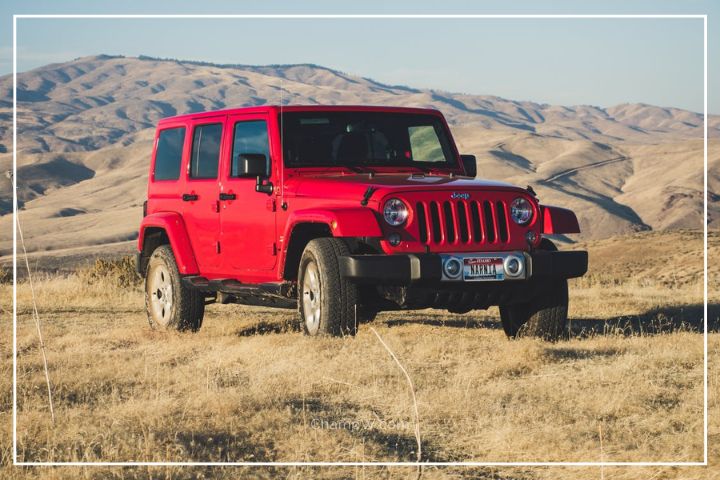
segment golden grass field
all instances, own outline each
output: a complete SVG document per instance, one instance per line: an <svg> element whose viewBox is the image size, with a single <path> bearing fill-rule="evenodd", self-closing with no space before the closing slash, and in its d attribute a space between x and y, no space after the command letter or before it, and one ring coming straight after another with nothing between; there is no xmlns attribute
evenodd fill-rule
<svg viewBox="0 0 720 480"><path fill-rule="evenodd" d="M384 313L351 339L307 338L294 328L295 312L233 305L209 305L202 330L194 335L151 331L145 317L141 287L121 285L116 274L92 275L92 268L75 275L36 277L35 289L47 350L57 420L51 422L28 283L18 284L17 440L19 461L415 461L417 452L412 399L404 376L372 331L373 327L403 363L414 383L418 406L423 461L703 461L702 235L697 231L645 233L564 247L590 249L590 274L571 283L571 331L569 339L553 344L530 339L508 341L499 326L497 309L461 315L430 311ZM12 401L12 284L2 284L3 326L0 402L2 478L235 478L242 475L270 478L401 478L417 476L415 467L349 467L183 468L179 467L87 468L12 467L11 423ZM570 478L720 478L720 438L718 296L720 234L711 231L709 372L710 467L678 467L424 468L423 478L561 479Z"/></svg>

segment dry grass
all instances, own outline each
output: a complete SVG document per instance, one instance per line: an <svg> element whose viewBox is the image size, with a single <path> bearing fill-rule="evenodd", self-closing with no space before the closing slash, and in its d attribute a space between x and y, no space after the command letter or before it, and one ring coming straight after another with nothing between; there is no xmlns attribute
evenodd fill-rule
<svg viewBox="0 0 720 480"><path fill-rule="evenodd" d="M415 461L416 445L413 406L406 379L367 326L353 339L310 339L293 330L294 312L227 305L209 306L205 324L198 334L161 333L150 330L144 317L141 291L137 285L121 288L113 276L97 276L92 284L79 276L38 278L36 288L50 364L57 421L50 423L42 368L26 285L18 287L18 454L20 460L89 461ZM701 316L701 237L695 231L670 234L648 234L589 243L592 261L590 278L572 282L571 338L555 345L532 340L507 341L499 328L496 309L461 316L431 311L382 314L373 326L407 369L416 389L425 461L702 461L703 426L702 381L703 341L697 330ZM13 469L6 467L2 474L12 478L77 475L93 478L235 478L239 469ZM571 478L600 477L599 469L430 469L425 469L425 478ZM324 471L308 468L241 470L260 477L405 477L416 473L410 469L353 468ZM10 463L11 348L9 335L2 337L1 417L5 427L0 452L3 465ZM720 337L710 334L710 369L711 461L717 469L719 429L718 368ZM709 469L604 469L605 478L696 478L711 474ZM10 285L2 287L5 325L9 323ZM711 259L720 249L719 235L711 236ZM715 326L718 313L716 299L710 305Z"/></svg>

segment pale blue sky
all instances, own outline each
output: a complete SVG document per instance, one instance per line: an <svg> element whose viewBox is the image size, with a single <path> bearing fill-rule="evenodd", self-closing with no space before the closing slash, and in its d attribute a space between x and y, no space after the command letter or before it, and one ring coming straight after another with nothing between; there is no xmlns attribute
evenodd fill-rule
<svg viewBox="0 0 720 480"><path fill-rule="evenodd" d="M224 63L261 64L294 63L314 63L388 83L566 105L589 104L605 107L626 102L638 102L703 111L703 19L382 19L304 20L210 19L202 20L152 19L18 19L18 65L20 71L81 56L102 53L132 56L145 55ZM660 1L546 2L448 2L364 2L353 7L335 2L157 2L5 1L0 8L0 74L11 73L12 14L33 13L385 13L594 13L709 14L709 112L720 113L720 98L711 87L720 75L720 62L713 57L712 45L720 45L720 1Z"/></svg>

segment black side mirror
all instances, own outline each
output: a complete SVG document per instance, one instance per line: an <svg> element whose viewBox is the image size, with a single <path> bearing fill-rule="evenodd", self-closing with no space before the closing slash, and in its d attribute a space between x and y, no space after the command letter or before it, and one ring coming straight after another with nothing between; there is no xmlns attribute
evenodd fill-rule
<svg viewBox="0 0 720 480"><path fill-rule="evenodd" d="M247 154L242 154L238 155L238 168L237 177L266 177L267 169L267 160L264 154L255 154L249 153Z"/></svg>
<svg viewBox="0 0 720 480"><path fill-rule="evenodd" d="M273 192L273 185L270 181L265 181L268 175L268 163L265 154L254 154L248 153L238 155L238 168L237 177L256 177L255 191L263 193L270 194Z"/></svg>
<svg viewBox="0 0 720 480"><path fill-rule="evenodd" d="M464 171L468 177L476 177L477 173L476 157L473 155L460 155L460 157Z"/></svg>

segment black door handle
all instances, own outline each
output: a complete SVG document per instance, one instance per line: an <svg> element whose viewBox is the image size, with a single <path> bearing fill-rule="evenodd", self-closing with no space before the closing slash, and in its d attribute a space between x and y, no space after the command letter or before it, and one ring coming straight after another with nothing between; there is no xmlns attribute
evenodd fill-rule
<svg viewBox="0 0 720 480"><path fill-rule="evenodd" d="M219 199L222 200L235 200L236 198L236 194L232 193L220 193L219 195Z"/></svg>
<svg viewBox="0 0 720 480"><path fill-rule="evenodd" d="M199 198L197 194L183 194L182 196L182 200L185 201L195 201Z"/></svg>

